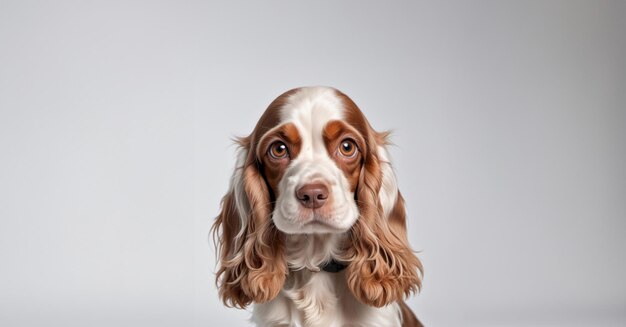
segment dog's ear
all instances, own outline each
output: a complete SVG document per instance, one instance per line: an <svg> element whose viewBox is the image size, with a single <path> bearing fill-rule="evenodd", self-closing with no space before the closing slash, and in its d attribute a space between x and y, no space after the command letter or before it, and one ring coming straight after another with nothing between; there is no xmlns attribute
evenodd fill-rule
<svg viewBox="0 0 626 327"><path fill-rule="evenodd" d="M244 308L252 302L260 303L269 301L277 296L285 281L287 270L284 255L284 240L271 221L271 205L267 186L259 170L255 155L248 138L244 138L239 141L240 147L236 166L231 181L230 189L223 199L221 212L212 227L214 241L219 252L219 267L216 277L216 282L224 305Z"/></svg>
<svg viewBox="0 0 626 327"><path fill-rule="evenodd" d="M397 187L397 183L386 148L387 133L378 133L370 129L367 141L369 148L365 156L356 194L357 202L361 214L351 231L351 244L348 248L349 264L346 275L348 285L355 297L365 304L380 307L402 299L421 288L422 264L411 249L407 237L404 201Z"/></svg>

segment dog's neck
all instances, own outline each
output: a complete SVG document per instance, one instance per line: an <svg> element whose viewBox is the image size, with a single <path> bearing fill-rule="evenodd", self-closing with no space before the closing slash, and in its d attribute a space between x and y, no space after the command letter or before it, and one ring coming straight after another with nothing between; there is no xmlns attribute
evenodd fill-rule
<svg viewBox="0 0 626 327"><path fill-rule="evenodd" d="M401 326L399 306L395 303L379 308L368 306L358 301L349 289L346 280L346 269L340 269L336 272L329 272L323 268L329 262L335 259L341 262L341 252L347 238L346 234L313 234L309 235L287 235L286 242L287 259L289 266L289 272L283 288L277 297L270 302L255 304L252 320L260 326L274 326L337 327L348 325L363 327L386 326Z"/></svg>
<svg viewBox="0 0 626 327"><path fill-rule="evenodd" d="M343 244L347 239L347 234L307 234L287 235L286 240L286 259L290 271L298 271L304 269L314 272L323 270L329 272L342 270L340 264Z"/></svg>

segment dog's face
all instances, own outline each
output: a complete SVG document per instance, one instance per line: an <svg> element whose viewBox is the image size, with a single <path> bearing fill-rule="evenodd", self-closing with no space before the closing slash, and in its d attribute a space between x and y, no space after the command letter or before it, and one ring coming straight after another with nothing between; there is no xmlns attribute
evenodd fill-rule
<svg viewBox="0 0 626 327"><path fill-rule="evenodd" d="M348 286L356 298L364 303L380 307L416 291L420 284L421 263L410 249L406 235L404 202L398 190L396 180L385 148L387 133L376 132L353 101L343 93L328 87L307 87L288 91L274 100L261 117L250 135L239 140L240 149L230 188L223 200L222 210L213 227L220 254L220 266L217 276L221 296L226 304L244 307L252 302L265 302L274 298L282 287L290 269L303 269L311 266L293 258L294 252L309 257L304 259L318 258L322 261L336 259L348 264L345 275ZM295 234L324 234L320 238L340 240L337 244L324 244L322 249L311 249L319 253L298 252L286 248L288 240L304 239Z"/></svg>
<svg viewBox="0 0 626 327"><path fill-rule="evenodd" d="M324 88L310 88L288 96L282 106L276 108L279 124L262 135L259 140L257 152L262 161L262 170L275 200L272 218L277 228L286 234L313 233L334 233L347 231L359 217L359 210L355 201L355 192L363 162L362 157L366 145L359 131L347 122L346 117L350 114L339 96L331 90Z"/></svg>

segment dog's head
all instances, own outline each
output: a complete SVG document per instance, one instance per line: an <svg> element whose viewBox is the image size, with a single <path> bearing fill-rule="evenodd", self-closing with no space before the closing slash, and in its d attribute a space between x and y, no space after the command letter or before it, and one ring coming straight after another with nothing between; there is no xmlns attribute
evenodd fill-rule
<svg viewBox="0 0 626 327"><path fill-rule="evenodd" d="M386 148L387 133L376 133L353 101L343 93L328 87L307 87L287 91L271 103L250 135L239 140L240 149L230 188L222 203L222 210L213 227L220 252L220 267L217 274L221 297L227 305L244 307L251 302L266 302L275 297L283 285L288 271L285 255L285 236L297 234L336 234L345 236L341 249L340 259L348 264L346 280L352 292L361 301L372 306L384 306L420 288L422 267L407 243L404 203L399 191Z"/></svg>

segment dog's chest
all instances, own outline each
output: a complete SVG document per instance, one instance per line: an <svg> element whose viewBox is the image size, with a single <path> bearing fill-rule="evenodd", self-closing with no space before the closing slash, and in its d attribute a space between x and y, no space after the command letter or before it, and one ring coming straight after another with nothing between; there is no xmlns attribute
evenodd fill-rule
<svg viewBox="0 0 626 327"><path fill-rule="evenodd" d="M260 326L338 327L401 326L400 312L397 304L392 304L382 308L371 307L358 302L350 292L345 283L344 272L331 273L323 272L299 271L290 275L285 286L277 298L267 303L255 305L252 320Z"/></svg>

